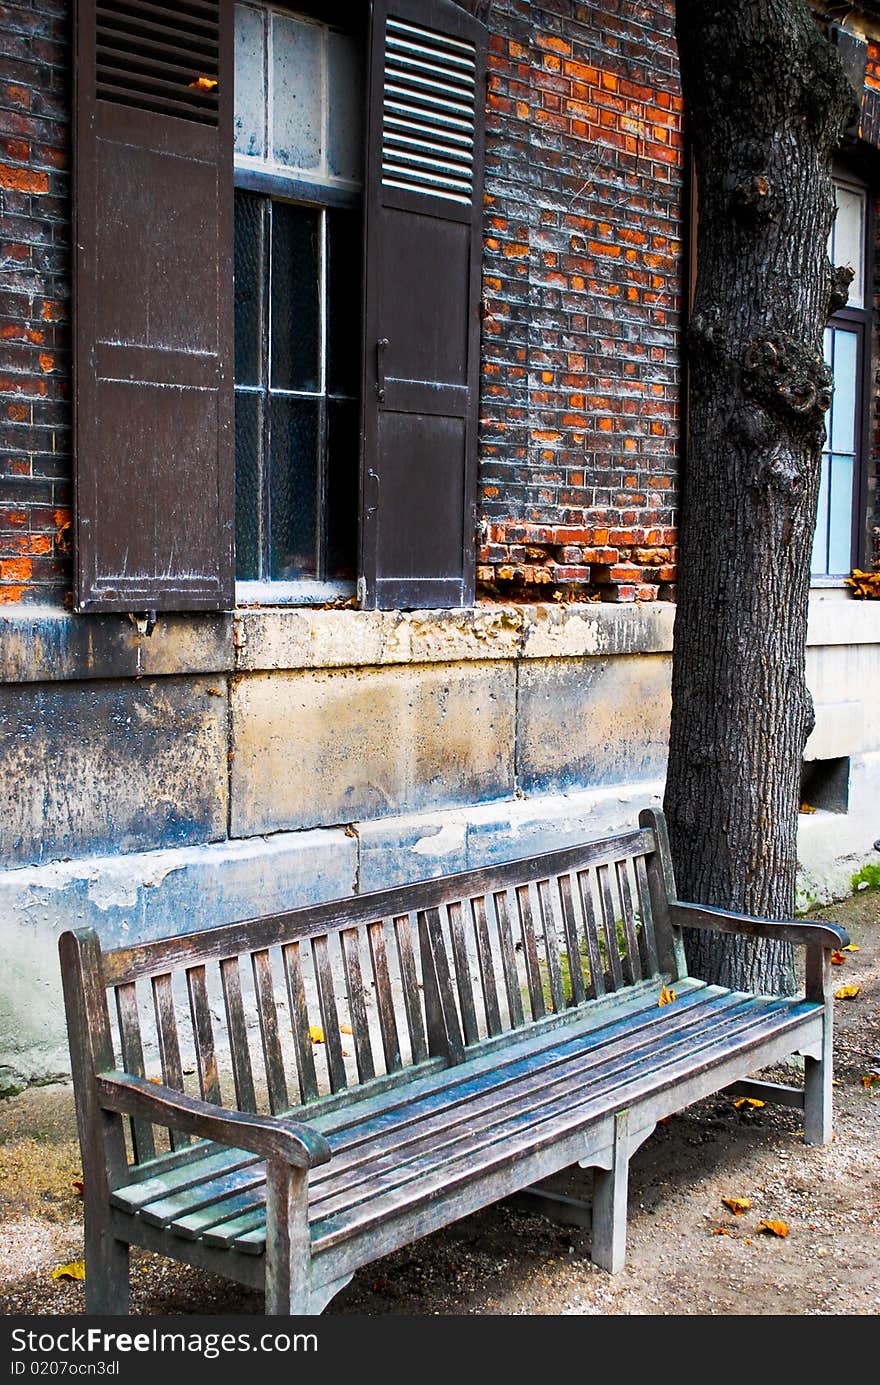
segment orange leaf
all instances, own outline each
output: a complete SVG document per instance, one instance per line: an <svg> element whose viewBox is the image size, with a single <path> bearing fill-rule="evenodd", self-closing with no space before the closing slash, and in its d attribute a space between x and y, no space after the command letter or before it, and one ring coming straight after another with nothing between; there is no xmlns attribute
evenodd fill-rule
<svg viewBox="0 0 880 1385"><path fill-rule="evenodd" d="M664 1006L675 1001L676 997L675 990L668 988L663 984L658 1001L658 1006Z"/></svg>
<svg viewBox="0 0 880 1385"><path fill-rule="evenodd" d="M787 1237L789 1233L789 1229L786 1223L780 1220L762 1220L757 1227L758 1230L781 1238Z"/></svg>
<svg viewBox="0 0 880 1385"><path fill-rule="evenodd" d="M218 86L218 80L204 76L200 76L195 80L188 84L189 88L207 92L215 91Z"/></svg>
<svg viewBox="0 0 880 1385"><path fill-rule="evenodd" d="M861 1075L861 1083L866 1090L870 1089L876 1084L880 1085L880 1072L872 1072Z"/></svg>
<svg viewBox="0 0 880 1385"><path fill-rule="evenodd" d="M85 1266L84 1261L77 1261L63 1264L52 1270L51 1275L52 1280L57 1281L64 1279L75 1280L85 1280Z"/></svg>
<svg viewBox="0 0 880 1385"><path fill-rule="evenodd" d="M835 999L852 999L859 995L860 991L860 987L856 985L848 985L840 988L834 992Z"/></svg>
<svg viewBox="0 0 880 1385"><path fill-rule="evenodd" d="M353 1033L352 1027L348 1024L344 1023L340 1025L340 1033L347 1035L352 1035Z"/></svg>
<svg viewBox="0 0 880 1385"><path fill-rule="evenodd" d="M842 952L838 950L834 950L831 954L831 963L834 965L843 965L847 959Z"/></svg>
<svg viewBox="0 0 880 1385"><path fill-rule="evenodd" d="M748 1198L732 1197L725 1197L721 1199L722 1203L730 1209L735 1215L739 1216L750 1209L752 1201Z"/></svg>
<svg viewBox="0 0 880 1385"><path fill-rule="evenodd" d="M799 814L814 814L816 811L815 807L806 802L801 802L799 809Z"/></svg>
<svg viewBox="0 0 880 1385"><path fill-rule="evenodd" d="M733 1235L732 1231L726 1227L720 1226L715 1228L714 1228L711 1234L732 1237Z"/></svg>
<svg viewBox="0 0 880 1385"><path fill-rule="evenodd" d="M754 1098L741 1097L734 1100L734 1107L739 1110L745 1107L756 1109L763 1108L766 1103L762 1100Z"/></svg>

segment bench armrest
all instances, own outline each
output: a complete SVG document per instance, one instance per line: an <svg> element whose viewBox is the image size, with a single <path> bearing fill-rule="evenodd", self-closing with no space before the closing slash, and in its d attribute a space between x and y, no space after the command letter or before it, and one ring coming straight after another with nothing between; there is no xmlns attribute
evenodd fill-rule
<svg viewBox="0 0 880 1385"><path fill-rule="evenodd" d="M699 928L825 948L839 949L849 944L849 934L838 925L824 921L794 920L772 920L740 915L719 909L677 901L670 903L670 917L674 925L690 928Z"/></svg>
<svg viewBox="0 0 880 1385"><path fill-rule="evenodd" d="M318 1131L281 1116L268 1116L232 1111L139 1077L117 1071L98 1073L96 1080L98 1102L102 1109L127 1115L269 1158L279 1158L296 1167L309 1168L329 1160L331 1152L328 1143Z"/></svg>

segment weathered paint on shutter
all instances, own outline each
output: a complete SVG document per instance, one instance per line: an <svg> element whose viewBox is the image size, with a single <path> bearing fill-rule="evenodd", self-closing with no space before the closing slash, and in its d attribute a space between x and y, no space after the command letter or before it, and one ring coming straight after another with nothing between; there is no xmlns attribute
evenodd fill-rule
<svg viewBox="0 0 880 1385"><path fill-rule="evenodd" d="M480 295L486 29L452 0L376 0L372 9L366 199L363 426L361 482L361 600L370 609L468 606L474 597L477 408L479 383Z"/></svg>
<svg viewBox="0 0 880 1385"><path fill-rule="evenodd" d="M74 207L76 604L79 611L225 609L233 604L232 300L232 0L76 0L76 126Z"/></svg>

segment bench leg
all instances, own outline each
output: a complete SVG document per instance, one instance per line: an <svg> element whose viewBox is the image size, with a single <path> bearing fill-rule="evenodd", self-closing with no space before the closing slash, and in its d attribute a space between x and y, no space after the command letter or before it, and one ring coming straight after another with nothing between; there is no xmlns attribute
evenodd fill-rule
<svg viewBox="0 0 880 1385"><path fill-rule="evenodd" d="M624 1269L625 1257L629 1159L628 1114L625 1110L615 1117L615 1133L611 1170L595 1168L592 1216L592 1237L591 1258L595 1263L613 1275Z"/></svg>
<svg viewBox="0 0 880 1385"><path fill-rule="evenodd" d="M807 1056L804 1060L805 1064L804 1095L804 1134L805 1142L812 1145L829 1143L832 1137L832 1066L829 1058L818 1060Z"/></svg>
<svg viewBox="0 0 880 1385"><path fill-rule="evenodd" d="M130 1311L129 1268L129 1245L112 1237L104 1211L90 1215L87 1207L85 1214L85 1312L91 1315L128 1315Z"/></svg>
<svg viewBox="0 0 880 1385"><path fill-rule="evenodd" d="M308 1223L308 1174L306 1170L297 1169L280 1160L270 1158L267 1162L267 1194L265 1308L266 1315L308 1315L311 1311L311 1253Z"/></svg>

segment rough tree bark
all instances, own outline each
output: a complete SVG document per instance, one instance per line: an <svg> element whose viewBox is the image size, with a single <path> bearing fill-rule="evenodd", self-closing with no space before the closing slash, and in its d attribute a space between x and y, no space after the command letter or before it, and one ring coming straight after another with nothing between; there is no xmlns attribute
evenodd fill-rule
<svg viewBox="0 0 880 1385"><path fill-rule="evenodd" d="M822 332L830 312L845 300L851 273L832 269L825 250L834 210L831 157L854 113L854 94L836 52L821 33L804 0L677 0L676 28L687 122L694 153L698 191L698 277L688 333L689 424L680 539L680 577L674 642L670 753L665 802L680 897L776 918L791 917L794 909L799 778L804 745L814 721L804 674L811 545L816 515L822 441L833 381L822 357ZM687 937L689 967L710 981L750 990L794 990L792 947L700 932Z"/></svg>

